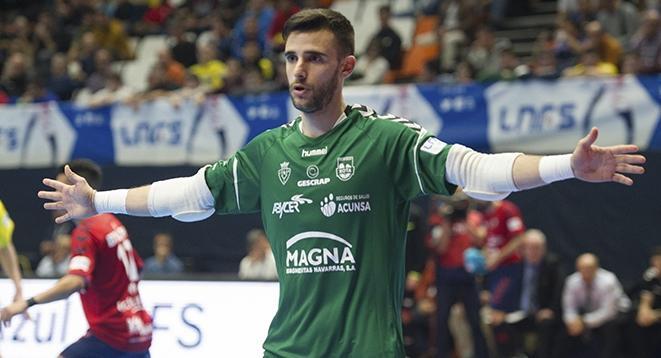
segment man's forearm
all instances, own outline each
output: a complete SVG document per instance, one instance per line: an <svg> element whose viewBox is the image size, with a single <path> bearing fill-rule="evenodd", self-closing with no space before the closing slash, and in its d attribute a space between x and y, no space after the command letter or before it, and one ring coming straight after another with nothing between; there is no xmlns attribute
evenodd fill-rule
<svg viewBox="0 0 661 358"><path fill-rule="evenodd" d="M2 266L3 270L7 276L13 283L15 287L16 293L17 294L22 296L21 274L19 269L17 256L15 248L11 242L5 247L0 250L0 262Z"/></svg>
<svg viewBox="0 0 661 358"><path fill-rule="evenodd" d="M38 294L33 297L34 301L39 304L47 303L63 299L68 297L72 294L84 288L84 281L83 277L75 275L68 274L57 281L55 285L49 289L43 292Z"/></svg>
<svg viewBox="0 0 661 358"><path fill-rule="evenodd" d="M561 155L545 156L545 157L529 155L524 154L517 157L514 162L512 170L513 181L519 190L523 190L538 187L555 181L567 179L574 177L570 160L571 154Z"/></svg>

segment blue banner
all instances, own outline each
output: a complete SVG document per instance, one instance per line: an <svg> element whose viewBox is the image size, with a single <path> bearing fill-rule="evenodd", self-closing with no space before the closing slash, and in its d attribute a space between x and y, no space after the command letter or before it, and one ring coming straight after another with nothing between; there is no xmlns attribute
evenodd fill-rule
<svg viewBox="0 0 661 358"><path fill-rule="evenodd" d="M644 77L622 76L609 78L581 78L546 81L537 80L495 83L491 85L448 86L444 85L392 85L345 88L346 102L364 104L383 114L390 113L415 121L447 143L460 143L484 152L520 151L531 153L556 153L572 151L577 141L593 126L600 127L599 145L635 143L643 150L661 150L661 77ZM0 106L0 168L45 167L56 165L73 158L86 157L108 165L201 165L228 157L260 133L294 119L298 114L286 92L243 96L210 96L202 102L187 101L177 102L164 98L134 106L118 105L93 109L76 107L69 103L48 103L25 105Z"/></svg>

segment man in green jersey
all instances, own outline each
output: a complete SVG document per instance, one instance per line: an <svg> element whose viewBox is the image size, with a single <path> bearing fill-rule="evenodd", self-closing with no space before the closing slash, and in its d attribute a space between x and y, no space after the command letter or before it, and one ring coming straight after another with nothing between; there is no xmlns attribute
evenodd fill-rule
<svg viewBox="0 0 661 358"><path fill-rule="evenodd" d="M644 157L634 154L637 148L631 145L601 148L593 145L597 137L596 129L579 142L572 155L540 157L511 153L486 155L462 146L443 143L415 123L390 115L381 115L362 105L346 105L342 95L343 83L355 67L353 27L345 17L333 10L302 10L288 20L284 30L286 67L292 102L302 114L289 124L264 132L228 159L203 168L191 177L170 179L138 188L96 192L79 176L67 169L72 186L44 178L44 183L56 190L38 192L41 198L52 200L45 208L67 211L56 222L108 212L142 216L170 216L183 221L201 220L214 213L225 214L261 211L261 217L275 256L280 284L279 309L270 327L264 346L265 357L404 357L400 311L403 290L406 224L410 200L426 193L451 194L460 185L469 196L492 200L503 198L513 191L537 187L553 181L576 177L582 180L597 182L613 181L628 185L633 182L626 174L643 172Z"/></svg>

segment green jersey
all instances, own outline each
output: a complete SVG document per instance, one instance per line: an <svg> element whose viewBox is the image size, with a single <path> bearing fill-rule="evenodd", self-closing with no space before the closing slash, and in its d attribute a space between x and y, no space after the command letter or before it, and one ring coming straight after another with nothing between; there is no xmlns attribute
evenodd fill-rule
<svg viewBox="0 0 661 358"><path fill-rule="evenodd" d="M217 214L261 211L261 217L275 257L280 284L279 307L270 327L264 346L266 357L404 357L404 351L400 314L403 292L406 230L411 199L427 193L450 194L456 188L445 180L445 164L450 146L433 137L417 124L391 115L383 116L364 106L356 105L347 108L339 122L332 130L317 138L308 138L300 132L301 117L288 124L262 133L228 160L218 162L206 171L206 181L215 199Z"/></svg>

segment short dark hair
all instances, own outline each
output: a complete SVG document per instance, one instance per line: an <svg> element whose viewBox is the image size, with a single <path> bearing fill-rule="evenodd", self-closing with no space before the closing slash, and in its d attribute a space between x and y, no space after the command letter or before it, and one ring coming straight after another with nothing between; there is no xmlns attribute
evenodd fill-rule
<svg viewBox="0 0 661 358"><path fill-rule="evenodd" d="M65 165L69 165L69 166L72 171L86 179L86 180L91 187L98 190L101 186L102 182L102 171L99 165L91 160L87 159L75 159L59 167L57 174L63 174Z"/></svg>
<svg viewBox="0 0 661 358"><path fill-rule="evenodd" d="M347 18L338 12L328 9L305 9L295 14L288 19L284 26L283 33L283 37L285 41L292 32L312 32L322 30L328 30L333 33L340 47L343 56L352 55L355 53L354 31L353 27Z"/></svg>

